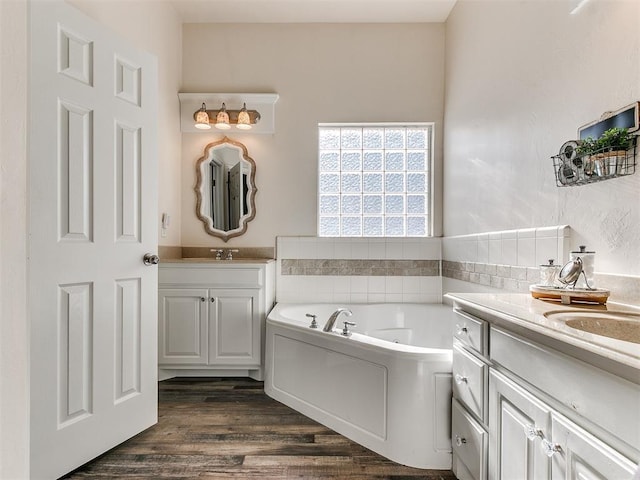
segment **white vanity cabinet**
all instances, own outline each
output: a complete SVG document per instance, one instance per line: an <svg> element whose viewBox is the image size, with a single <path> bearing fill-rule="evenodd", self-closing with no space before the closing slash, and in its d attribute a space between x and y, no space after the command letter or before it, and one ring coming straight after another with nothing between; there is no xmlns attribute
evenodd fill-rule
<svg viewBox="0 0 640 480"><path fill-rule="evenodd" d="M261 380L263 373L263 351L265 319L274 302L274 262L250 263L236 263L220 261L199 263L189 262L169 262L159 265L159 294L158 363L164 377L186 375L229 375L250 376Z"/></svg>
<svg viewBox="0 0 640 480"><path fill-rule="evenodd" d="M454 339L453 384L454 398L452 426L453 469L458 479L525 480L631 480L640 459L640 370L625 364L620 365L580 351L554 338L548 342L544 336L512 323L513 314L501 316L492 314L481 304L469 305L453 296L458 323ZM475 342L460 337L462 322L466 322L467 333L476 327ZM479 338L486 327L486 343ZM487 397L481 394L483 388L487 389Z"/></svg>

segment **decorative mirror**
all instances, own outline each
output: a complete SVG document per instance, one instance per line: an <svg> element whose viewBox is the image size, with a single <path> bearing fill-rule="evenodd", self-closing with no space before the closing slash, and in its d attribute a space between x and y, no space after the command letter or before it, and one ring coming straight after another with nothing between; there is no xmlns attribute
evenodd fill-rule
<svg viewBox="0 0 640 480"><path fill-rule="evenodd" d="M220 140L209 144L205 147L203 156L197 161L196 168L197 179L195 189L197 198L196 209L196 214L203 223L206 231L211 235L221 238L226 242L230 238L241 235L246 231L248 222L255 218L255 194L257 190L255 186L255 172L256 168L254 160L248 156L246 147L241 143L225 137Z"/></svg>

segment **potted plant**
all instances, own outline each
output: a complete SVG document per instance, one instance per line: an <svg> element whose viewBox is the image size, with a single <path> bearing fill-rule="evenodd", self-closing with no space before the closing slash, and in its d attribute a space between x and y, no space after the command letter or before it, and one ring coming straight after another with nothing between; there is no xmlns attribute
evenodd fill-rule
<svg viewBox="0 0 640 480"><path fill-rule="evenodd" d="M624 173L626 166L627 152L632 146L632 136L627 129L615 127L605 131L597 140L590 137L583 140L577 150L578 155L582 156L586 174L594 174L601 176Z"/></svg>

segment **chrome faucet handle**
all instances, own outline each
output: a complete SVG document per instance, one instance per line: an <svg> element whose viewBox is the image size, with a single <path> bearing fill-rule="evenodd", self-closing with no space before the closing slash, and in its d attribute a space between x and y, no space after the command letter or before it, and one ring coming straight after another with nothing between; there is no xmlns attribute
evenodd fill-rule
<svg viewBox="0 0 640 480"><path fill-rule="evenodd" d="M311 318L312 320L310 325L309 328L316 329L318 328L318 325L316 319L317 316L315 314L311 314L307 313L306 316L307 317Z"/></svg>
<svg viewBox="0 0 640 480"><path fill-rule="evenodd" d="M210 249L210 252L215 252L216 254L215 258L216 260L220 260L222 259L222 255L224 251L221 249Z"/></svg>
<svg viewBox="0 0 640 480"><path fill-rule="evenodd" d="M349 329L349 326L356 326L356 323L354 322L347 321L343 321L344 326L342 331L342 335L345 336L351 336L351 333Z"/></svg>
<svg viewBox="0 0 640 480"><path fill-rule="evenodd" d="M233 253L238 253L239 251L239 249L229 249L227 252L226 260L233 260Z"/></svg>

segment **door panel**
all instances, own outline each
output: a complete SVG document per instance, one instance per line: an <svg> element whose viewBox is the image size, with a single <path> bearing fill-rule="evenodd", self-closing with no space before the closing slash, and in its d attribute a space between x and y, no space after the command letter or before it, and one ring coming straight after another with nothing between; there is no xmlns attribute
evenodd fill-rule
<svg viewBox="0 0 640 480"><path fill-rule="evenodd" d="M489 391L489 431L497 433L490 437L489 452L489 478L507 480L548 480L550 476L550 461L541 448L541 440L550 438L550 409L530 394L502 375L492 370L490 374ZM529 439L526 432L531 428L540 434Z"/></svg>
<svg viewBox="0 0 640 480"><path fill-rule="evenodd" d="M208 326L207 322L208 308L208 292L204 289L160 289L159 294L159 351L158 360L160 364L206 364L208 360L207 341Z"/></svg>
<svg viewBox="0 0 640 480"><path fill-rule="evenodd" d="M593 480L630 479L636 470L636 466L628 459L583 429L564 417L554 414L552 420L553 442L560 446L560 451L553 456L553 480Z"/></svg>
<svg viewBox="0 0 640 480"><path fill-rule="evenodd" d="M157 249L156 87L157 69L155 57L136 51L95 22L64 2L54 0L45 2L30 2L29 227L30 231L29 288L31 325L30 356L31 367L30 446L31 475L35 478L57 478L157 422L157 268L143 266L142 256ZM136 67L120 75L118 65L124 63Z"/></svg>
<svg viewBox="0 0 640 480"><path fill-rule="evenodd" d="M260 364L260 324L257 311L259 296L259 290L226 290L216 289L210 291L210 297L215 300L210 305L210 312L209 317L210 329L209 336L210 364L256 365Z"/></svg>

